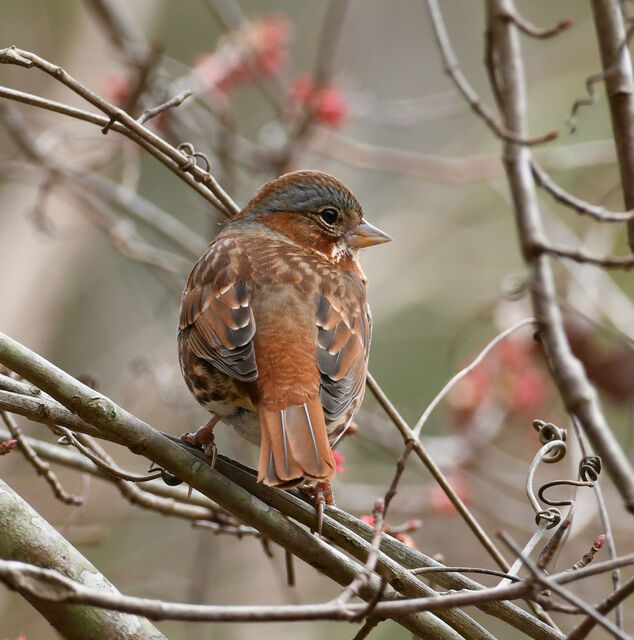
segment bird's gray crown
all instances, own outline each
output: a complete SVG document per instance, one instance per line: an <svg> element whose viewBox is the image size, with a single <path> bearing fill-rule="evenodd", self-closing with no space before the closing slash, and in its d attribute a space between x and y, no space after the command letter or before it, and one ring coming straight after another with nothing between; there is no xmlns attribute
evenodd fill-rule
<svg viewBox="0 0 634 640"><path fill-rule="evenodd" d="M362 214L361 206L355 197L348 188L335 178L325 173L313 171L296 171L284 175L260 188L256 195L245 208L244 213L259 215L281 211L300 212L316 211L327 206L331 206L343 211L351 210Z"/></svg>

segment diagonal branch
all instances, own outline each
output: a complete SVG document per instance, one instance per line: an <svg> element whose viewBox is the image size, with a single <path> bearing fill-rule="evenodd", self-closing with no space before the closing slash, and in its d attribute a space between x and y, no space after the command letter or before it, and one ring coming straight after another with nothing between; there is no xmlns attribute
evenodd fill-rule
<svg viewBox="0 0 634 640"><path fill-rule="evenodd" d="M359 573L360 566L341 553L332 548L242 487L221 474L180 445L126 411L98 392L88 387L13 340L0 333L0 362L43 390L82 420L92 425L96 435L122 443L135 453L145 456L216 502L246 524L257 529L269 538L343 586L349 585ZM445 624L429 614L410 614L397 618L398 622L414 633L428 632L430 628L436 628L437 638L449 638ZM460 610L438 614L450 619L453 624L476 637L491 640L480 626ZM360 589L359 596L370 602L382 587L380 579L372 575ZM385 592L385 598L393 598L397 593L389 586ZM411 578L418 584L425 586L416 579Z"/></svg>
<svg viewBox="0 0 634 640"><path fill-rule="evenodd" d="M634 576L611 594L595 608L598 614L605 615L621 604L625 599L634 593ZM580 623L568 636L567 640L582 640L587 637L597 623L597 619L589 615L585 620Z"/></svg>
<svg viewBox="0 0 634 640"><path fill-rule="evenodd" d="M558 201L565 205L574 209L579 213L588 215L602 222L613 222L618 223L627 222L634 219L634 210L625 212L612 212L601 206L591 204L581 199L566 191L554 182L543 168L534 160L531 164L533 175L536 183Z"/></svg>
<svg viewBox="0 0 634 640"><path fill-rule="evenodd" d="M255 477L233 464L228 464L219 456L215 469L211 469L202 452L193 453L182 444L155 430L96 391L84 385L42 358L6 336L0 334L0 362L40 388L66 407L65 411L73 416L74 428L124 445L134 452L147 457L218 503L247 525L257 528L266 536L343 586L348 585L358 574L362 563L366 561L370 546L366 538L353 532L350 526L360 527L370 537L371 529L359 521L338 510L327 508L326 514L335 513L351 525L342 526L328 515L324 517L324 534L360 561L355 562L326 544L289 519L286 514L309 526L314 525L315 509L287 492L272 489L257 482ZM405 596L436 595L433 591L403 567L403 558L410 557L411 568L434 562L395 540L387 540L385 535L382 543L392 550L395 560L380 552L377 568ZM449 638L447 624L470 638L490 639L490 635L459 608L437 613L441 620L427 614L409 614L396 618L399 623L420 635L422 631L440 639ZM558 633L510 603L493 602L482 606L486 612L499 617L539 640L561 638ZM371 601L382 587L380 579L374 575L361 587L359 595L366 601ZM457 574L444 574L437 582L478 589L480 585ZM33 403L35 420L40 399L4 391L0 395L15 402L22 399ZM397 595L393 586L387 586L383 598L390 599ZM50 416L39 417L39 421L50 421Z"/></svg>
<svg viewBox="0 0 634 640"><path fill-rule="evenodd" d="M72 545L61 534L5 483L0 479L0 522L11 522L11 526L0 526L0 554L3 563L31 567L36 564L35 571L41 571L40 566L44 566L55 576L59 576L83 587L83 583L88 583L93 591L101 595L121 596L114 586ZM79 607L35 596L27 579L12 586L28 601L68 640L85 640L89 638L105 638L133 640L167 640L147 619L86 607Z"/></svg>
<svg viewBox="0 0 634 640"><path fill-rule="evenodd" d="M496 136L505 141L528 146L543 144L558 138L558 131L552 131L540 137L534 138L528 138L499 123L490 109L481 99L463 74L452 47L437 0L427 0L427 6L436 40L443 60L444 69L472 109L487 125Z"/></svg>
<svg viewBox="0 0 634 640"><path fill-rule="evenodd" d="M136 143L153 156L184 181L221 212L225 215L229 216L221 202L207 187L196 179L192 174L197 165L189 166L189 159L182 153L184 159L182 163L176 162L162 152L142 136L138 135L120 123L116 122L112 123L109 118L51 100L5 87L0 85L0 97L30 105L97 125L103 128L109 126L109 130L115 131L125 136ZM184 165L189 167L187 173L183 169Z"/></svg>
<svg viewBox="0 0 634 640"><path fill-rule="evenodd" d="M12 415L4 411L0 411L0 416L8 429L13 439L17 441L18 446L22 451L24 456L37 472L37 474L43 476L45 480L51 488L55 496L62 502L69 505L79 506L83 504L84 500L81 496L76 496L66 491L48 463L42 460L37 453L30 445Z"/></svg>

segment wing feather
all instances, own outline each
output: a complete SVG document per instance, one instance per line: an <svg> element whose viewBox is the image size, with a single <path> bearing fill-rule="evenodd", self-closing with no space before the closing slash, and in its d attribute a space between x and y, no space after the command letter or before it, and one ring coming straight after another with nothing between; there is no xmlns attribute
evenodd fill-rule
<svg viewBox="0 0 634 640"><path fill-rule="evenodd" d="M252 381L258 377L253 341L256 329L254 316L250 301L250 289L246 281L250 274L250 267L244 253L239 251L235 241L224 239L211 245L193 270L183 296L179 329L179 340L187 340L193 353L228 375L241 381ZM222 265L217 269L213 269L217 265Z"/></svg>
<svg viewBox="0 0 634 640"><path fill-rule="evenodd" d="M317 362L321 375L320 398L326 419L333 420L345 413L363 392L367 369L367 362L371 333L371 324L363 283L359 282L356 286L343 287L339 285L334 289L319 296L316 311L316 323L318 327L317 354Z"/></svg>

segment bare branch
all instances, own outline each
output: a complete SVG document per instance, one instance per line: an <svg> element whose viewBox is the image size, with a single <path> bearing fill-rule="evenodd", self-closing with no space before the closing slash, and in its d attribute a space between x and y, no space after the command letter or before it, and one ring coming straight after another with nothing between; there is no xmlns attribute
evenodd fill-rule
<svg viewBox="0 0 634 640"><path fill-rule="evenodd" d="M629 209L634 208L634 78L631 56L626 43L634 31L632 27L626 34L621 5L618 0L592 0L595 28L600 51L606 92L610 106L611 119L620 171L621 183L625 205ZM634 253L634 218L628 224L628 236L630 247Z"/></svg>
<svg viewBox="0 0 634 640"><path fill-rule="evenodd" d="M419 458L425 465L446 494L456 509L491 556L504 571L508 570L509 566L505 559L467 507L451 486L447 479L424 448L419 440L415 437L414 433L383 391L370 372L368 372L367 384L377 400L398 429L406 444L413 441L413 449Z"/></svg>
<svg viewBox="0 0 634 640"><path fill-rule="evenodd" d="M188 169L187 173L181 168L188 165L189 159L185 158L181 164L171 159L143 137L138 135L120 123L115 122L110 125L110 129L122 134L136 143L152 155L195 190L222 213L227 216L229 215L219 199L203 184L196 179ZM109 126L110 120L106 117L79 109L57 102L5 87L0 86L0 98L5 98L68 116L103 127Z"/></svg>
<svg viewBox="0 0 634 640"><path fill-rule="evenodd" d="M526 318L502 332L487 344L470 364L452 377L435 397L425 410L413 429L413 434L415 438L419 437L422 429L434 409L459 380L463 378L477 366L495 346L517 330L529 324L535 325L537 321L533 318Z"/></svg>
<svg viewBox="0 0 634 640"><path fill-rule="evenodd" d="M564 246L543 241L536 244L535 249L539 252L547 253L562 258L570 259L576 262L589 264L610 269L630 269L634 267L634 255L621 257L613 256L595 256L587 253L581 250L574 249Z"/></svg>
<svg viewBox="0 0 634 640"><path fill-rule="evenodd" d="M122 495L138 506L156 511L165 515L173 515L202 523L212 521L217 522L221 526L232 526L237 525L237 521L227 513L208 499L197 494L188 498L188 491L180 487L173 487L158 481L154 481L141 484L140 488L144 493L151 494L146 498L137 498L138 494L135 494L131 500L131 493L118 486ZM96 477L114 484L118 484L115 477L103 471L87 458L63 447L29 437L24 436L27 443L44 459L84 473L88 473ZM0 430L0 439L10 436L9 432ZM154 501L150 499L152 494L166 500Z"/></svg>
<svg viewBox="0 0 634 640"><path fill-rule="evenodd" d="M142 124L155 117L167 110L181 105L187 98L191 96L193 92L190 90L185 90L162 104L147 110L136 120L141 124Z"/></svg>
<svg viewBox="0 0 634 640"><path fill-rule="evenodd" d="M555 36L571 26L574 22L572 18L565 18L550 26L546 27L537 27L524 18L520 13L510 13L503 17L515 24L521 32L528 36L539 39L546 39Z"/></svg>
<svg viewBox="0 0 634 640"><path fill-rule="evenodd" d="M437 42L443 61L444 69L473 110L488 126L494 134L502 140L528 146L543 144L556 139L559 135L557 131L552 131L543 136L536 138L530 138L520 135L499 123L495 118L491 110L486 106L463 74L461 70L451 44L437 0L426 0L435 38Z"/></svg>
<svg viewBox="0 0 634 640"><path fill-rule="evenodd" d="M586 437L577 420L573 420L573 427L575 431L583 458L580 464L580 477L587 477L594 480L594 485L593 489L598 508L599 514L606 537L608 551L610 559L614 560L617 556L616 546L610 518L599 479L591 474L583 473L583 461L591 459L588 445L586 441ZM615 568L611 573L613 587L615 591L619 589L621 585L621 578L619 569ZM615 622L621 630L623 627L623 614L621 604L616 606L615 615ZM591 465L589 469L594 469Z"/></svg>
<svg viewBox="0 0 634 640"><path fill-rule="evenodd" d="M119 468L100 446L96 451L96 443L88 438L91 436L83 436L83 439L89 439L84 445L79 437L71 431L63 427L56 427L55 430L63 435L58 441L58 443L65 446L72 445L78 450L99 468L115 478L134 483L143 482L147 482L161 477L161 471L157 470L147 474L143 475L127 472Z"/></svg>
<svg viewBox="0 0 634 640"><path fill-rule="evenodd" d="M540 250L545 235L532 175L530 150L521 145L508 142L504 146L504 160L513 200L524 259L529 266L529 282L533 308L540 330L540 335L554 379L569 413L580 420L620 492L628 510L634 512L634 474L630 463L602 414L596 392L590 384L581 364L571 351L563 326L561 312L556 302L557 297L553 275L546 255ZM498 66L495 72L499 75L503 87L501 108L507 126L522 135L527 131L526 90L517 27L500 17L515 9L512 0L488 0L489 28Z"/></svg>
<svg viewBox="0 0 634 640"><path fill-rule="evenodd" d="M562 587L550 577L549 577L533 563L530 559L523 555L518 545L505 534L500 531L499 536L514 552L520 558L535 580L541 584L583 611L594 619L594 621L602 626L620 640L628 640L628 636L619 630L611 621L594 610L580 598L568 590Z"/></svg>
<svg viewBox="0 0 634 640"><path fill-rule="evenodd" d="M64 603L84 604L141 615L150 619L225 622L251 622L331 619L336 620L354 620L367 609L365 605L348 603L343 607L338 602L319 604L297 605L255 606L200 605L168 602L99 592L69 579L56 571L14 561L0 560L0 580L7 585L42 599L49 599ZM492 589L441 596L377 603L374 613L387 616L419 611L438 610L504 598L509 599L522 596L531 588L524 583L518 583L502 589Z"/></svg>
<svg viewBox="0 0 634 640"><path fill-rule="evenodd" d="M42 475L51 488L56 498L65 504L77 506L82 505L84 501L83 497L73 495L66 491L48 463L41 459L25 439L23 433L12 416L8 413L4 411L0 411L0 415L12 436L17 442L18 446L22 451L26 459L33 467L38 475Z"/></svg>
<svg viewBox="0 0 634 640"><path fill-rule="evenodd" d="M616 607L620 605L625 599L634 593L634 577L625 583L618 589L610 595L596 607L596 612L604 616ZM587 637L597 623L597 620L593 616L589 616L570 632L566 640L582 640Z"/></svg>
<svg viewBox="0 0 634 640"><path fill-rule="evenodd" d="M80 584L55 571L16 561L0 560L0 579L7 585L30 593L40 598L72 603L85 604L143 615L151 619L227 622L242 622L308 620L326 619L339 620L353 620L364 612L366 605L348 603L343 607L336 601L321 604L258 606L199 605L168 602L100 592ZM430 597L378 602L374 613L383 616L394 616L415 611L430 611L482 603L502 599L515 599L525 597L533 588L532 582L524 580L503 588L497 587ZM568 598L571 594L562 588L564 573L548 577L536 571L539 580L552 589L565 592ZM564 639L561 634L550 634L554 638Z"/></svg>
<svg viewBox="0 0 634 640"><path fill-rule="evenodd" d="M231 198L220 186L211 174L190 163L188 158L152 131L140 124L126 112L105 100L80 83L62 68L51 63L30 52L12 47L0 50L0 63L17 64L16 59L29 62L31 67L34 66L50 75L79 95L108 116L108 121L102 130L105 134L118 121L129 131L145 141L148 145L158 150L184 172L191 173L192 177L210 190L223 207L226 214L230 216L238 212L239 208Z"/></svg>
<svg viewBox="0 0 634 640"><path fill-rule="evenodd" d="M535 182L557 200L563 204L574 209L582 214L586 214L602 222L614 222L621 223L634 219L634 210L626 212L613 212L608 210L601 206L591 204L573 195L566 191L554 182L546 172L534 160L531 164L531 166Z"/></svg>

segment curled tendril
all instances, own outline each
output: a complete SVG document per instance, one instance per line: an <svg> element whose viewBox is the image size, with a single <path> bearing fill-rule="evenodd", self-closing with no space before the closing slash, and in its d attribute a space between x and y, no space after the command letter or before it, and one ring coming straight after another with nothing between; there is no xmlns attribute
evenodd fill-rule
<svg viewBox="0 0 634 640"><path fill-rule="evenodd" d="M535 521L538 526L544 523L548 523L547 529L551 529L555 527L561 520L561 513L557 508L553 507L549 507L548 509L537 512L535 516Z"/></svg>
<svg viewBox="0 0 634 640"><path fill-rule="evenodd" d="M576 100L573 105L570 113L566 120L570 128L570 133L576 132L576 119L577 113L580 108L594 105L598 100L598 96L594 85L614 74L621 63L621 57L623 50L627 49L631 39L634 34L634 24L627 29L624 40L620 44L616 62L602 72L590 75L586 79L585 84L587 96ZM632 23L632 17L626 16L626 21Z"/></svg>
<svg viewBox="0 0 634 640"><path fill-rule="evenodd" d="M560 461L566 455L566 447L565 442L567 439L567 430L552 423L537 419L532 422L534 428L539 432L539 441L544 445L557 441L561 441L561 446L553 448L548 455L543 458L543 462L552 463Z"/></svg>
<svg viewBox="0 0 634 640"><path fill-rule="evenodd" d="M189 158L181 168L184 171L188 171L196 164L196 160L199 159L204 163L204 170L209 173L211 166L210 162L206 155L200 152L197 152L192 144L188 142L183 142L176 148Z"/></svg>
<svg viewBox="0 0 634 640"><path fill-rule="evenodd" d="M183 481L175 475L171 473L164 469L161 469L161 477L164 483L169 486L176 486L182 484Z"/></svg>
<svg viewBox="0 0 634 640"><path fill-rule="evenodd" d="M175 475L164 469L152 462L148 470L148 474L156 471L160 471L160 476L164 483L169 486L176 486L181 485L183 481Z"/></svg>
<svg viewBox="0 0 634 640"><path fill-rule="evenodd" d="M586 486L593 487L593 482L570 480L564 479L562 480L558 480L545 483L539 488L538 493L539 499L545 504L553 506L570 506L574 504L574 500L570 499L562 500L554 500L545 497L544 492L548 489L555 486Z"/></svg>
<svg viewBox="0 0 634 640"><path fill-rule="evenodd" d="M583 481L596 482L601 472L602 465L600 457L596 456L586 456L580 461L579 468L579 476Z"/></svg>

